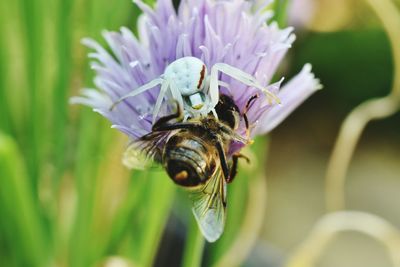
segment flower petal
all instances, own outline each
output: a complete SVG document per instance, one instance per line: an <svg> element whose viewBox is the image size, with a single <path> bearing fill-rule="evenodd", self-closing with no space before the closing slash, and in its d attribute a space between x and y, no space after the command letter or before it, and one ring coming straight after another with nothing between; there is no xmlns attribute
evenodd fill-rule
<svg viewBox="0 0 400 267"><path fill-rule="evenodd" d="M319 87L319 83L310 72L311 67L307 64L298 75L279 92L280 82L270 84L271 79L285 54L295 40L292 28L280 29L276 22L267 23L272 14L264 8L272 0L242 0L226 1L204 0L182 0L176 13L171 0L158 0L154 8L141 0L132 0L143 12L138 21L138 38L128 29L123 27L119 32L102 32L109 49L105 49L96 41L86 38L82 42L93 51L89 54L92 69L96 72L94 83L99 91L84 91L81 97L73 98L71 102L88 105L111 121L116 128L124 132L134 139L151 130L151 115L161 86L156 86L136 96L125 99L112 110L109 109L111 104L138 87L159 77L169 64L182 57L191 56L200 58L209 70L217 63L226 63L245 72L254 77L260 85L280 97L282 105L274 105L259 88L249 86L221 72L219 78L225 86L220 88L220 93L230 95L241 112L246 112L252 137L269 131L277 125L304 100ZM244 136L247 131L243 118L235 132ZM172 112L166 104L161 110L159 116L164 116ZM249 100L258 96L249 107L245 108Z"/></svg>
<svg viewBox="0 0 400 267"><path fill-rule="evenodd" d="M303 68L299 74L298 74L291 80L285 85L282 88L278 95L282 102L282 105L276 105L266 112L261 118L255 130L256 135L260 134L264 134L270 131L280 124L285 118L314 92L322 87L318 79L316 79L314 75L311 71L311 64L306 64Z"/></svg>

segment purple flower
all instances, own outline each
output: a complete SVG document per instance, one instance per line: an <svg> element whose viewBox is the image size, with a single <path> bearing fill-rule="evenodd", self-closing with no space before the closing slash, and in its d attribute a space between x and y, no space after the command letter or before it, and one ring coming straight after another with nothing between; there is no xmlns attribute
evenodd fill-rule
<svg viewBox="0 0 400 267"><path fill-rule="evenodd" d="M104 32L103 35L111 49L112 54L91 39L84 39L83 43L95 51L88 55L93 59L91 66L96 72L94 83L98 89L84 89L81 97L72 98L72 102L88 105L111 121L114 127L125 133L134 140L150 132L152 127L152 113L160 89L159 85L134 97L127 98L114 109L110 110L112 103L142 85L160 76L169 64L180 58L190 56L201 59L209 70L215 63L226 63L254 76L260 84L279 97L282 104L271 103L258 89L246 85L224 74L220 75L220 80L226 83L228 88L220 86L220 93L230 95L242 113L248 100L255 94L259 94L259 98L254 101L247 113L249 121L251 137L269 132L281 122L300 104L314 92L321 87L318 81L311 72L311 66L307 63L299 74L281 87L282 80L271 84L271 80L280 62L295 39L291 28L279 29L275 22L266 23L272 16L262 7L256 7L250 2L242 0L225 1L199 0L182 0L178 12L175 11L171 0L158 0L155 10L139 0L133 0L145 12L138 20L139 38L126 28L121 28L120 32ZM236 133L245 136L245 125L243 119ZM236 144L231 147L229 155L241 149L242 144ZM165 105L158 116L164 116L171 110ZM264 1L264 7L272 1Z"/></svg>

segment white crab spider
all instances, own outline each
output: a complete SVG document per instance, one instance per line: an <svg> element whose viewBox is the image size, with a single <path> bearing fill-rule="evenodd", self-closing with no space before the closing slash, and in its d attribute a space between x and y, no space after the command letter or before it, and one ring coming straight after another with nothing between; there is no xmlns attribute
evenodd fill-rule
<svg viewBox="0 0 400 267"><path fill-rule="evenodd" d="M217 63L212 66L210 76L207 75L207 69L205 65L200 59L193 57L183 57L169 64L161 76L133 90L133 91L114 102L111 108L112 109L119 103L127 98L135 96L148 90L158 85L162 85L153 111L153 122L154 122L160 110L162 102L169 89L171 95L183 109L184 113L184 120L190 117L194 118L202 116L206 116L211 112L217 117L214 106L215 107L219 100L219 85L227 87L227 85L218 79L219 71L245 84L259 89L265 93L270 101L272 99L279 103L279 98L259 84L254 77L236 68L224 63Z"/></svg>

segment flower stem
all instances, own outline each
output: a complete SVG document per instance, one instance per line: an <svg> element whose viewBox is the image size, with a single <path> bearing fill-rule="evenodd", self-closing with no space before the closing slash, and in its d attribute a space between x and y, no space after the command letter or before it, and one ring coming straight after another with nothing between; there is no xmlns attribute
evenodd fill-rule
<svg viewBox="0 0 400 267"><path fill-rule="evenodd" d="M8 228L5 231L7 239L7 242L12 250L21 266L29 263L30 266L47 266L49 260L48 255L48 243L47 234L43 225L43 219L40 215L39 209L36 205L36 201L33 189L30 185L30 178L27 173L21 154L17 147L16 143L12 138L5 136L0 133L0 175L2 183L0 187L0 217L5 219L4 225Z"/></svg>
<svg viewBox="0 0 400 267"><path fill-rule="evenodd" d="M71 1L60 1L58 8L57 34L56 38L58 51L57 58L59 65L57 73L56 85L53 91L53 111L54 115L53 122L53 131L52 131L54 158L55 172L54 177L57 188L64 171L65 166L67 135L66 125L68 125L68 107L66 101L71 80L72 59L71 54L72 35L71 24L71 17L74 1L70 0Z"/></svg>
<svg viewBox="0 0 400 267"><path fill-rule="evenodd" d="M163 231L167 222L170 211L176 190L176 186L172 183L165 173L161 172L159 173L152 173L145 181L142 188L139 193L138 199L139 203L138 207L134 211L134 220L131 225L131 237L133 237L130 241L130 247L126 247L126 253L140 266L152 266L161 240Z"/></svg>
<svg viewBox="0 0 400 267"><path fill-rule="evenodd" d="M391 46L393 56L394 66L394 79L391 94L397 98L400 103L400 45L399 47L400 39L400 31L399 33L400 25L400 13L398 8L395 3L397 1L385 0L365 0L372 8L376 13L382 24L388 36Z"/></svg>
<svg viewBox="0 0 400 267"><path fill-rule="evenodd" d="M11 119L10 121L11 114L7 97L6 90L1 89L3 90L0 90L0 114L2 114L2 117L0 121L0 130L8 134L9 133L11 132ZM7 88L6 85L6 76L5 74L7 69L6 64L7 60L5 55L6 47L3 40L0 40L0 88ZM0 34L4 34L4 29L0 28ZM0 19L0 26L4 23L2 19ZM0 14L0 18L2 18L4 14Z"/></svg>
<svg viewBox="0 0 400 267"><path fill-rule="evenodd" d="M326 176L326 201L327 209L331 211L339 210L345 208L344 186L347 172L350 162L359 139L368 122L377 119L382 119L390 116L396 113L400 108L400 48L398 44L400 41L400 33L397 28L400 28L400 18L398 10L392 1L388 0L365 0L370 4L381 20L390 40L393 52L395 67L394 80L391 92L388 96L369 100L356 107L347 117L343 123L336 141L335 146L328 164Z"/></svg>
<svg viewBox="0 0 400 267"><path fill-rule="evenodd" d="M29 101L28 138L31 149L27 150L27 169L30 175L30 179L33 188L37 188L39 178L43 164L45 146L46 147L47 137L43 131L45 122L43 118L45 102L43 98L44 92L41 80L43 73L43 51L42 47L43 35L42 26L43 28L43 14L42 1L20 0L22 14L24 34L26 46L25 47L26 51L27 64L25 65L29 87L27 89L27 93L29 97Z"/></svg>
<svg viewBox="0 0 400 267"><path fill-rule="evenodd" d="M282 28L286 27L287 21L287 9L289 5L289 1L287 0L276 0L274 3L274 13L275 11L274 19L278 24L281 28Z"/></svg>
<svg viewBox="0 0 400 267"><path fill-rule="evenodd" d="M200 231L199 230L197 223L193 217L192 215L191 218L191 222L189 226L188 235L185 246L183 261L182 266L185 267L194 267L201 266L203 252L205 241Z"/></svg>
<svg viewBox="0 0 400 267"><path fill-rule="evenodd" d="M369 213L354 211L342 211L328 214L323 217L317 223L310 234L297 250L289 259L285 267L309 267L314 266L317 260L321 255L329 242L338 234L342 232L353 231L359 232L371 237L382 243L388 251L388 254L394 266L399 267L400 265L400 233L398 229L380 217Z"/></svg>

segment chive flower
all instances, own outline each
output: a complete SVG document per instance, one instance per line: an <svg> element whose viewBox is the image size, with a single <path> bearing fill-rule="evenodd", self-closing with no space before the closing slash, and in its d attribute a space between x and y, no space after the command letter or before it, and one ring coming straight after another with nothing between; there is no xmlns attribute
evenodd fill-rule
<svg viewBox="0 0 400 267"><path fill-rule="evenodd" d="M125 27L118 32L106 32L102 33L110 49L104 48L92 39L84 39L83 43L94 51L88 55L92 58L91 67L96 73L94 83L97 89L83 89L82 96L73 98L72 102L88 105L112 122L113 126L128 135L133 142L139 145L144 141L145 155L161 163L175 183L192 189L190 194L193 202L192 211L205 238L210 242L214 242L222 235L225 223L226 193L226 184L232 181L236 173L236 164L240 149L249 143L249 138L269 132L285 119L299 104L321 87L318 81L311 72L311 67L308 63L293 79L282 86L283 78L276 82L271 82L276 69L295 39L292 28L280 29L275 22L268 23L272 14L264 9L270 2L235 0L230 1L214 0L182 0L176 12L171 0L158 0L154 9L139 0L133 0L143 11L138 22L138 37ZM178 145L179 138L170 130L197 127L197 132L190 133L200 135L188 143ZM140 150L133 148L125 152L124 165L139 168L144 164L139 160ZM183 122L165 125L165 120L179 117L171 105L176 101L183 112ZM205 160L205 156L215 157L217 153L219 157L218 161ZM235 117L218 119L219 115L226 116L230 111ZM207 140L197 140L200 136L214 141L207 144ZM233 138L227 140L227 134ZM202 154L206 149L207 155Z"/></svg>
<svg viewBox="0 0 400 267"><path fill-rule="evenodd" d="M311 71L311 64L306 64L300 72L288 82L283 84L283 78L276 82L270 83L277 68L295 39L292 28L279 29L277 22L269 22L273 13L264 9L272 1L265 1L261 4L242 0L227 1L209 0L182 0L176 11L171 0L158 0L153 8L139 0L133 1L143 12L138 21L138 37L127 28L122 27L119 32L104 31L103 35L108 45L108 50L92 39L84 39L82 43L93 50L88 56L92 59L91 68L97 73L94 79L95 89L83 89L81 96L72 98L71 102L83 104L91 107L112 122L112 126L128 135L134 141L151 131L153 122L152 113L160 90L160 86L124 100L111 111L110 106L119 99L133 90L162 75L169 64L182 57L195 57L203 61L209 70L215 63L226 63L251 75L265 88L279 97L281 104L272 103L262 94L248 109L247 114L251 137L269 132L279 124L299 105L321 86ZM220 94L227 94L233 99L239 110L243 111L248 99L259 92L257 88L248 86L221 73L220 78L226 86L220 86ZM232 144L229 155L239 151L243 144ZM245 136L245 124L242 120L237 130L238 134ZM159 112L159 117L167 115L169 110L165 108Z"/></svg>

